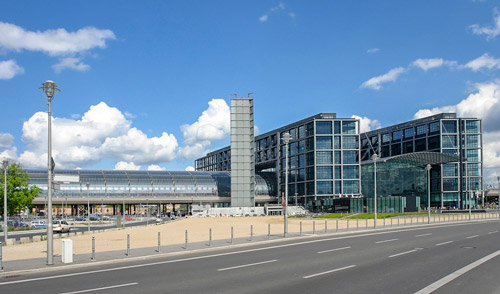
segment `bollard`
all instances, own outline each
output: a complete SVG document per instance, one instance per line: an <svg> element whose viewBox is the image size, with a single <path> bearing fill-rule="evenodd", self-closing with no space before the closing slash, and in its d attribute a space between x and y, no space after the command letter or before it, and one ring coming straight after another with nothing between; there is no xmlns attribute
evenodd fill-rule
<svg viewBox="0 0 500 294"><path fill-rule="evenodd" d="M393 220L391 217L390 222L390 227L394 226L393 225Z"/></svg>
<svg viewBox="0 0 500 294"><path fill-rule="evenodd" d="M270 239L270 224L268 224L268 239Z"/></svg>
<svg viewBox="0 0 500 294"><path fill-rule="evenodd" d="M0 271L4 270L3 269L2 256L2 245L3 245L1 241L0 243Z"/></svg>
<svg viewBox="0 0 500 294"><path fill-rule="evenodd" d="M336 221L336 232L338 232L338 218Z"/></svg>
<svg viewBox="0 0 500 294"><path fill-rule="evenodd" d="M184 249L187 249L188 243L188 230L185 230L185 244Z"/></svg>
<svg viewBox="0 0 500 294"><path fill-rule="evenodd" d="M365 221L365 225L367 226L365 228L367 231L368 227L368 220L366 217Z"/></svg>
<svg viewBox="0 0 500 294"><path fill-rule="evenodd" d="M359 219L356 219L357 228L355 229L359 230Z"/></svg>
<svg viewBox="0 0 500 294"><path fill-rule="evenodd" d="M406 226L406 215L404 218L404 226Z"/></svg>
<svg viewBox="0 0 500 294"><path fill-rule="evenodd" d="M300 236L302 236L302 220L300 223Z"/></svg>
<svg viewBox="0 0 500 294"><path fill-rule="evenodd" d="M384 216L383 221L383 226L385 229L386 225L386 220Z"/></svg>
<svg viewBox="0 0 500 294"><path fill-rule="evenodd" d="M161 243L160 232L158 232L158 245L157 252L161 252Z"/></svg>
<svg viewBox="0 0 500 294"><path fill-rule="evenodd" d="M327 233L327 220L325 220L325 225L324 232Z"/></svg>
<svg viewBox="0 0 500 294"><path fill-rule="evenodd" d="M92 253L91 260L94 261L95 261L95 238L96 237L92 236Z"/></svg>
<svg viewBox="0 0 500 294"><path fill-rule="evenodd" d="M346 231L349 231L349 219L347 219L347 226Z"/></svg>
<svg viewBox="0 0 500 294"><path fill-rule="evenodd" d="M231 238L230 242L232 245L233 241L233 235L234 231L233 230L233 226L231 226Z"/></svg>
<svg viewBox="0 0 500 294"><path fill-rule="evenodd" d="M251 228L250 233L250 241L253 241L253 225L251 225L251 226L250 230Z"/></svg>
<svg viewBox="0 0 500 294"><path fill-rule="evenodd" d="M130 254L130 236L131 235L127 234L127 251L126 256L129 256Z"/></svg>
<svg viewBox="0 0 500 294"><path fill-rule="evenodd" d="M313 236L315 233L315 221L313 221Z"/></svg>
<svg viewBox="0 0 500 294"><path fill-rule="evenodd" d="M208 246L211 246L212 240L212 228L209 228L209 241Z"/></svg>
<svg viewBox="0 0 500 294"><path fill-rule="evenodd" d="M397 225L399 228L400 224L400 217L398 217L398 221Z"/></svg>

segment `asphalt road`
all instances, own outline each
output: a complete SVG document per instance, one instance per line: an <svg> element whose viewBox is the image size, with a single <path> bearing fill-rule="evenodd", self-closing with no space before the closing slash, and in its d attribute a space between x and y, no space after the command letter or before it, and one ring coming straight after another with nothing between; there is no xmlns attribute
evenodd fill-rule
<svg viewBox="0 0 500 294"><path fill-rule="evenodd" d="M435 225L418 228L403 228L345 235L314 236L244 247L235 247L143 260L133 260L116 264L101 264L84 268L42 273L16 275L0 278L0 293L216 293L414 293L500 293L500 281L497 277L500 264L500 221L493 221Z"/></svg>

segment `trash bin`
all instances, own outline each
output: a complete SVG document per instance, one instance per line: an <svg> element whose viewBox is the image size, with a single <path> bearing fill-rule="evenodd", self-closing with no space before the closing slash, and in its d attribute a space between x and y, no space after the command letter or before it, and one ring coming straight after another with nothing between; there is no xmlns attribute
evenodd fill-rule
<svg viewBox="0 0 500 294"><path fill-rule="evenodd" d="M70 239L62 239L62 263L72 263L73 261L73 241Z"/></svg>

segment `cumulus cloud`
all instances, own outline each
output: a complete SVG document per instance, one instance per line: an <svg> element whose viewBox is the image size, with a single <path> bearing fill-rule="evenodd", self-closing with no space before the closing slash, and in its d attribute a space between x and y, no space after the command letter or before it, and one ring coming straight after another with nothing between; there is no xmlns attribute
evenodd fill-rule
<svg viewBox="0 0 500 294"><path fill-rule="evenodd" d="M459 117L470 118L478 118L482 119L483 129L483 151L484 155L483 162L488 171L498 170L500 167L500 116L498 115L500 112L500 80L493 80L495 81L475 84L474 92L457 104L429 109L424 109L420 110L414 115L415 119L443 112L456 112ZM487 174L491 177L491 172Z"/></svg>
<svg viewBox="0 0 500 294"><path fill-rule="evenodd" d="M116 39L115 34L110 30L103 30L92 27L87 27L80 29L75 32L69 32L62 28L56 29L51 29L44 31L29 31L16 25L4 22L0 22L0 47L10 50L19 51L23 50L36 51L40 51L50 55L66 55L86 51L97 47L102 48L106 48L106 41Z"/></svg>
<svg viewBox="0 0 500 294"><path fill-rule="evenodd" d="M490 55L486 53L481 56L471 61L464 65L465 68L468 68L474 71L478 71L484 68L491 69L500 69L500 59L497 59L493 57L489 56Z"/></svg>
<svg viewBox="0 0 500 294"><path fill-rule="evenodd" d="M430 59L419 59L415 60L412 64L413 66L418 67L426 71L430 69L445 66L445 65L450 67L455 66L458 64L454 61L448 61L444 60L441 58L432 58Z"/></svg>
<svg viewBox="0 0 500 294"><path fill-rule="evenodd" d="M469 27L471 28L473 33L477 35L482 35L484 34L488 40L491 39L495 39L500 33L500 15L499 13L496 9L495 11L494 24L491 26L481 26L477 24L474 24Z"/></svg>
<svg viewBox="0 0 500 294"><path fill-rule="evenodd" d="M66 58L62 58L59 63L56 64L52 66L55 71L55 72L59 73L63 70L69 68L67 69L72 69L78 71L88 71L90 68L90 66L82 62L80 58L70 57Z"/></svg>
<svg viewBox="0 0 500 294"><path fill-rule="evenodd" d="M373 120L367 117L363 117L356 115L352 115L351 118L354 118L359 120L360 122L360 133L371 131L371 130L380 128L381 126L380 122L377 120Z"/></svg>
<svg viewBox="0 0 500 294"><path fill-rule="evenodd" d="M0 61L0 79L4 79L6 80L10 79L19 74L23 74L24 73L24 69L18 65L17 64L14 60L8 60L6 61Z"/></svg>
<svg viewBox="0 0 500 294"><path fill-rule="evenodd" d="M262 22L266 22L269 18L270 15L276 12L281 10L282 11L286 10L285 4L283 3L279 3L278 5L271 8L264 14L260 17L259 16L259 21ZM295 18L295 13L291 12L289 12L288 15L291 19Z"/></svg>
<svg viewBox="0 0 500 294"><path fill-rule="evenodd" d="M390 71L385 74L378 76L372 78L364 82L361 86L361 87L366 88L370 88L376 90L378 90L382 88L381 84L389 82L393 82L396 81L399 76L400 75L406 71L406 69L402 67L398 67L398 68L391 69Z"/></svg>
<svg viewBox="0 0 500 294"><path fill-rule="evenodd" d="M185 169L185 171L195 171L195 168L192 166L187 166Z"/></svg>
<svg viewBox="0 0 500 294"><path fill-rule="evenodd" d="M1 133L0 131L0 148L10 148L13 142L14 138L11 134L7 133Z"/></svg>
<svg viewBox="0 0 500 294"><path fill-rule="evenodd" d="M221 99L213 99L208 103L209 107L202 114L195 123L188 125L182 125L181 129L183 133L185 146L179 149L179 154L186 158L191 158L203 154L213 141L220 140L227 138L230 130L230 109L225 100Z"/></svg>
<svg viewBox="0 0 500 294"><path fill-rule="evenodd" d="M177 141L173 135L164 132L160 137L147 137L142 131L131 127L131 122L127 120L121 111L102 102L92 106L79 120L54 117L52 121L53 156L58 168L74 168L91 165L107 158L134 164L138 166L142 164L156 164L170 161L174 159L177 146ZM46 165L47 157L47 113L37 111L28 121L24 122L22 139L26 144L26 150L19 156L19 160L25 167L42 167Z"/></svg>
<svg viewBox="0 0 500 294"><path fill-rule="evenodd" d="M115 164L115 170L140 170L140 165L138 166L131 162L120 161Z"/></svg>
<svg viewBox="0 0 500 294"><path fill-rule="evenodd" d="M163 171L167 169L158 165L152 164L148 166L147 170L154 171Z"/></svg>

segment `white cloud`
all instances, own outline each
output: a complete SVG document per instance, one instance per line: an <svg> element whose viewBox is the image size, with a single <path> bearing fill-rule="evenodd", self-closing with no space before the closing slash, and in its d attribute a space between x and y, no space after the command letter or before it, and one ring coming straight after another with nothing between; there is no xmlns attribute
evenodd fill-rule
<svg viewBox="0 0 500 294"><path fill-rule="evenodd" d="M378 90L382 88L381 84L389 82L394 82L399 76L400 75L406 71L406 69L402 67L398 67L398 68L391 69L390 71L383 75L377 76L370 79L364 82L361 86L361 87L366 88L370 88L376 90Z"/></svg>
<svg viewBox="0 0 500 294"><path fill-rule="evenodd" d="M360 133L371 131L371 130L380 128L381 126L380 122L377 120L373 120L369 118L356 115L352 115L351 118L354 118L360 120Z"/></svg>
<svg viewBox="0 0 500 294"><path fill-rule="evenodd" d="M187 166L185 169L185 171L195 171L195 168L192 166Z"/></svg>
<svg viewBox="0 0 500 294"><path fill-rule="evenodd" d="M419 59L415 60L412 64L413 66L418 67L426 71L430 69L440 67L445 65L451 67L455 66L458 64L454 61L446 61L441 58L433 58L429 59Z"/></svg>
<svg viewBox="0 0 500 294"><path fill-rule="evenodd" d="M482 27L477 24L474 24L469 27L471 28L473 33L477 35L482 35L484 34L488 40L491 39L495 39L500 33L500 15L497 10L495 13L494 22L493 26Z"/></svg>
<svg viewBox="0 0 500 294"><path fill-rule="evenodd" d="M11 134L7 133L0 133L0 148L10 148L13 142L14 138Z"/></svg>
<svg viewBox="0 0 500 294"><path fill-rule="evenodd" d="M259 19L260 22L266 22L268 20L268 16L269 15L266 14L262 15Z"/></svg>
<svg viewBox="0 0 500 294"><path fill-rule="evenodd" d="M164 171L167 169L158 165L152 164L148 166L147 170L154 171Z"/></svg>
<svg viewBox="0 0 500 294"><path fill-rule="evenodd" d="M8 60L6 61L0 61L0 79L4 79L6 80L10 79L19 74L23 74L24 73L24 69L18 65L17 64L14 60Z"/></svg>
<svg viewBox="0 0 500 294"><path fill-rule="evenodd" d="M95 48L106 48L106 40L112 40L117 39L111 30L101 30L94 27L87 27L80 29L75 32L69 32L62 28L43 31L28 31L16 25L4 22L0 22L0 47L10 50L21 51L21 50L40 51L52 55L67 55L86 51Z"/></svg>
<svg viewBox="0 0 500 294"><path fill-rule="evenodd" d="M183 157L186 158L193 158L201 156L206 154L209 150L209 142L205 141L204 141L200 143L196 143L192 145L187 145L179 148L178 154Z"/></svg>
<svg viewBox="0 0 500 294"><path fill-rule="evenodd" d="M109 107L104 101L92 106L84 115L80 120L53 117L52 125L53 156L58 168L76 168L82 166L89 166L106 158L131 163L137 166L143 164L156 164L170 161L174 159L177 146L177 141L174 136L164 132L160 137L148 137L141 131L135 128L131 128L131 122L127 120L121 111L113 107ZM46 165L47 159L47 113L37 112L27 121L23 125L23 140L26 144L26 150L19 156L19 160L25 167L42 167Z"/></svg>
<svg viewBox="0 0 500 294"><path fill-rule="evenodd" d="M500 112L500 80L496 80L489 82L475 84L475 91L457 104L429 109L424 109L420 110L414 115L415 119L443 112L456 112L459 117L468 118L478 118L482 119L483 129L483 149L484 155L483 162L488 172L487 176L491 177L493 171L500 169L500 116L498 115Z"/></svg>
<svg viewBox="0 0 500 294"><path fill-rule="evenodd" d="M281 10L286 10L285 4L281 2L276 6L272 7L264 14L260 17L259 16L259 21L261 22L265 22L269 19L269 15ZM289 12L288 15L291 19L294 19L296 15L292 12Z"/></svg>
<svg viewBox="0 0 500 294"><path fill-rule="evenodd" d="M500 69L500 60L490 56L486 53L481 56L471 61L464 65L464 67L468 68L474 71L478 71L483 68L494 69Z"/></svg>
<svg viewBox="0 0 500 294"><path fill-rule="evenodd" d="M60 59L60 62L52 66L56 73L60 73L63 70L67 68L79 71L88 71L90 68L90 66L82 62L80 58L70 57L66 57L68 58L64 58Z"/></svg>
<svg viewBox="0 0 500 294"><path fill-rule="evenodd" d="M115 164L115 170L140 170L141 166L138 166L136 165L132 162L128 162L120 161Z"/></svg>
<svg viewBox="0 0 500 294"><path fill-rule="evenodd" d="M372 54L380 51L380 49L378 48L370 48L372 49L368 49L367 52L368 54Z"/></svg>

